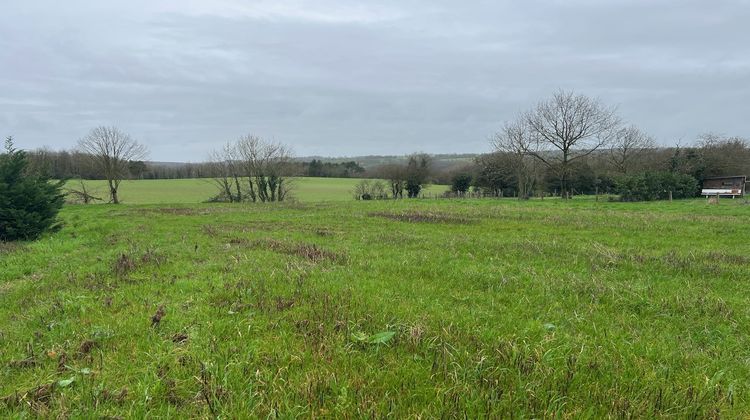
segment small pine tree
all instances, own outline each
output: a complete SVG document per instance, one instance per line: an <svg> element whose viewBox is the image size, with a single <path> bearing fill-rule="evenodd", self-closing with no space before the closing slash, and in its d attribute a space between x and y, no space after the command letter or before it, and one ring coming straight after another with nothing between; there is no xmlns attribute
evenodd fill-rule
<svg viewBox="0 0 750 420"><path fill-rule="evenodd" d="M5 153L0 155L0 241L27 240L32 240L37 238L47 231L59 229L60 225L57 216L64 203L64 195L62 191L63 181L52 182L49 178L40 174L28 174L28 161L25 152L14 148L12 137L7 137L5 144Z"/></svg>

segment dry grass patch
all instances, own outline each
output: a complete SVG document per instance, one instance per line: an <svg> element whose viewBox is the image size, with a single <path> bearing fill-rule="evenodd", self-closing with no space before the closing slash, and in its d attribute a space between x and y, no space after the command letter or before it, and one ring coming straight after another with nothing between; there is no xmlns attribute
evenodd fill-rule
<svg viewBox="0 0 750 420"><path fill-rule="evenodd" d="M338 253L325 249L314 244L300 243L291 243L270 239L248 240L240 238L234 238L229 241L230 244L246 246L255 249L266 249L283 254L301 257L313 263L331 262L339 264L344 264L348 261L346 255Z"/></svg>
<svg viewBox="0 0 750 420"><path fill-rule="evenodd" d="M474 220L467 217L433 212L426 211L422 212L414 211L397 213L387 212L377 212L369 213L369 216L374 217L379 217L399 221L414 223L434 223L457 224L469 224L474 222Z"/></svg>
<svg viewBox="0 0 750 420"><path fill-rule="evenodd" d="M152 264L159 266L166 261L166 257L153 249L149 248L139 257L133 256L134 252L128 253L120 253L112 266L112 271L119 277L123 277L139 268L139 267Z"/></svg>
<svg viewBox="0 0 750 420"><path fill-rule="evenodd" d="M170 207L148 208L139 208L124 210L116 210L109 213L112 216L122 216L127 217L135 215L142 216L162 215L181 216L205 216L215 214L223 214L236 212L247 208L245 207L223 207L217 206L215 207L196 208L186 207Z"/></svg>
<svg viewBox="0 0 750 420"><path fill-rule="evenodd" d="M21 249L22 248L18 243L10 242L4 242L0 241L0 255L9 254L16 251Z"/></svg>

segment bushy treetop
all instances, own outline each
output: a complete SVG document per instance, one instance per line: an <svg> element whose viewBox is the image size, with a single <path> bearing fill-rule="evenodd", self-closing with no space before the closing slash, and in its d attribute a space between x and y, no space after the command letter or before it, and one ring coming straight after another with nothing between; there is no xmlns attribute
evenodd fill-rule
<svg viewBox="0 0 750 420"><path fill-rule="evenodd" d="M41 174L31 174L28 170L28 162L25 152L14 147L12 137L7 137L5 144L5 151L0 156L0 240L7 241L36 239L46 231L60 228L57 216L64 202L64 195L62 191L63 181L52 182L49 178Z"/></svg>

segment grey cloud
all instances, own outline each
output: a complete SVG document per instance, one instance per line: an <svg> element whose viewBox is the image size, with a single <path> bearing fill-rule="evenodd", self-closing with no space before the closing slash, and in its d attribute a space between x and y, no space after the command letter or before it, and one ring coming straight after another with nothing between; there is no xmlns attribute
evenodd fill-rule
<svg viewBox="0 0 750 420"><path fill-rule="evenodd" d="M0 18L0 127L25 147L70 147L95 124L117 124L151 147L153 160L200 160L225 141L250 132L288 143L300 154L338 155L404 153L420 150L435 152L486 152L487 138L502 122L559 88L574 89L617 105L625 118L649 131L665 144L710 130L750 137L746 100L750 95L750 46L744 24L750 17L748 1L576 1L475 2L467 6L448 0L428 1L344 2L264 1L167 1L58 2L48 1L10 4Z"/></svg>

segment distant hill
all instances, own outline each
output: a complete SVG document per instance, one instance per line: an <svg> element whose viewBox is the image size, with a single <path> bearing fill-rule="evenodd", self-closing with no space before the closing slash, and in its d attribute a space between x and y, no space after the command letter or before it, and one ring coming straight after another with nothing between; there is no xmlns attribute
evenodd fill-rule
<svg viewBox="0 0 750 420"><path fill-rule="evenodd" d="M369 155L367 156L337 157L313 156L306 156L294 158L298 162L308 162L314 159L324 162L337 163L355 161L361 166L366 169L371 169L381 165L390 164L405 164L409 156L403 155L399 156L393 155ZM433 169L440 170L459 166L470 163L479 155L477 154L432 154L433 162ZM169 168L178 168L192 163L185 162L174 162L148 161L151 165Z"/></svg>
<svg viewBox="0 0 750 420"><path fill-rule="evenodd" d="M157 166L168 167L180 167L193 163L183 162L172 162L152 161L147 161L146 163Z"/></svg>
<svg viewBox="0 0 750 420"><path fill-rule="evenodd" d="M380 165L396 163L405 163L409 156L402 155L400 156L389 155L370 155L366 156L338 157L334 158L321 156L313 156L299 157L295 160L304 161L319 160L325 162L338 163L350 161L354 161L366 169L369 169ZM432 156L434 160L434 166L437 168L448 167L471 162L479 154L436 154Z"/></svg>

